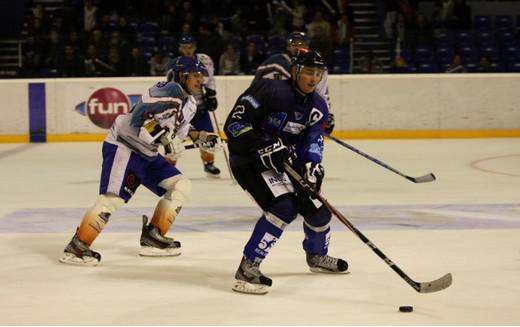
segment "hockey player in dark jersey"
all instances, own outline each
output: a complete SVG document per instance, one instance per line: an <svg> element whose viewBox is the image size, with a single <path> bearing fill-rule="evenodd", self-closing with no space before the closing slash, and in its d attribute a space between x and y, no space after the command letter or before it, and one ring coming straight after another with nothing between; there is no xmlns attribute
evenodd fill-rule
<svg viewBox="0 0 520 327"><path fill-rule="evenodd" d="M253 83L263 79L270 79L283 80L291 78L291 59L299 49L309 49L310 39L306 33L302 32L293 32L288 35L286 50L281 53L272 55L258 66ZM328 134L332 133L335 124L334 115L330 112L331 104L330 98L328 92L328 83L327 72L325 72L320 82L316 87L316 92L323 97L327 104L329 109L329 114L326 126L324 130Z"/></svg>
<svg viewBox="0 0 520 327"><path fill-rule="evenodd" d="M131 198L141 184L161 198L158 202L149 224L147 216L143 216L143 226L140 241L141 246L140 256L175 256L180 254L181 243L166 235L190 193L192 183L172 164L184 149L182 141L188 137L201 146L216 143L217 135L193 128L189 123L196 113L196 102L194 96L199 93L203 78L208 71L197 59L189 57L179 57L172 67L174 81L157 83L146 91L128 114L118 116L103 144L103 160L99 193L94 205L85 214L72 239L66 247L60 262L68 264L91 266L98 265L102 256L89 248L104 228L112 214ZM161 148L165 151L162 156L159 151Z"/></svg>
<svg viewBox="0 0 520 327"><path fill-rule="evenodd" d="M260 264L280 237L285 227L289 224L300 214L304 217L303 227L305 235L303 246L308 264L312 272L342 273L347 271L348 265L346 261L328 255L331 213L323 204L312 198L310 193L296 187L284 171L284 162L290 162L293 167L300 171L307 182L319 192L324 176L324 169L321 164L323 152L323 140L321 133L327 121L328 110L325 101L314 91L327 67L320 54L316 51L301 49L293 59L291 70L291 78L286 80L276 80L264 79L252 84L239 98L227 118L224 129L228 139L231 167L235 178L242 188L251 195L264 212L256 224L252 234L244 249L243 257L235 276L236 280L232 290L245 293L266 294L272 283L271 279L263 275L258 268Z"/></svg>

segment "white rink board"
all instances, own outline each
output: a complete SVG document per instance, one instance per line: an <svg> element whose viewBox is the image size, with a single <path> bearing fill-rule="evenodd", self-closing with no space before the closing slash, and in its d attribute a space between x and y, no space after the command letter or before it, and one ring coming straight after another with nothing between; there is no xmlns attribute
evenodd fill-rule
<svg viewBox="0 0 520 327"><path fill-rule="evenodd" d="M520 79L520 74L482 74L432 75L329 75L329 84L330 94L337 122L336 131L425 130L480 130L520 129ZM100 133L104 131L90 122L88 118L79 114L74 110L76 105L87 100L94 91L106 87L114 87L126 94L140 94L160 79L153 77L144 78L114 78L23 80L3 81L0 85L0 95L5 102L0 109L5 121L13 121L17 124L1 124L0 135L18 134L28 131L27 116L27 82L46 82L47 124L48 134ZM224 123L226 116L238 97L249 86L252 76L217 76L217 92L219 108L216 112L220 125Z"/></svg>

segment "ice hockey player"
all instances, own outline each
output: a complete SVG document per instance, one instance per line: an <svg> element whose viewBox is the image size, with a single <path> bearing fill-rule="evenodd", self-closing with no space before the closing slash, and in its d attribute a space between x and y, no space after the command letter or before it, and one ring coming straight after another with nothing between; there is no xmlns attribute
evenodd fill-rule
<svg viewBox="0 0 520 327"><path fill-rule="evenodd" d="M306 33L296 31L289 34L287 38L286 49L283 53L275 54L267 58L264 62L260 64L256 71L255 77L253 83L263 78L281 80L289 79L291 76L291 58L296 54L299 49L309 49L310 39ZM326 127L325 127L324 131L329 134L333 131L335 124L334 116L331 112L331 103L328 91L328 81L327 72L325 71L323 76L315 91L324 98L328 106L329 114Z"/></svg>
<svg viewBox="0 0 520 327"><path fill-rule="evenodd" d="M214 132L214 128L212 124L209 112L217 110L218 104L216 93L216 84L214 74L214 64L211 57L203 53L196 53L196 41L192 36L186 35L179 40L179 45L178 49L181 56L197 58L206 68L209 74L203 80L201 92L195 96L197 107L197 111L191 123L195 129L208 131L209 132ZM214 152L201 148L200 153L203 164L204 171L208 177L216 178L220 178L220 169L215 166L215 159ZM176 58L170 62L174 63Z"/></svg>
<svg viewBox="0 0 520 327"><path fill-rule="evenodd" d="M166 235L191 191L191 182L172 164L184 149L183 140L188 137L195 143L202 146L210 146L216 142L217 136L206 131L198 131L192 128L189 122L195 114L196 106L194 97L200 90L203 77L207 72L205 68L196 58L180 57L172 66L173 81L157 83L146 91L128 114L118 116L103 144L102 152L103 156L99 195L94 204L85 214L71 241L66 247L59 261L68 264L95 266L101 261L101 255L91 249L91 245L104 228L113 213L131 198L141 184L161 198L156 207L150 222L147 217L143 216L142 234L140 239L141 249L139 254L143 256L175 256L180 254L181 243ZM164 156L158 153L163 146Z"/></svg>
<svg viewBox="0 0 520 327"><path fill-rule="evenodd" d="M324 175L324 169L321 164L323 152L323 140L321 133L327 121L327 104L315 91L326 69L326 64L318 52L301 48L293 59L290 78L286 80L276 80L264 79L252 84L238 99L228 116L224 127L228 140L232 172L240 186L253 197L264 213L256 224L249 240L245 246L242 259L235 276L234 291L255 294L266 294L273 281L261 273L259 268L260 264L281 236L284 228L300 214L304 217L303 227L305 236L303 243L307 263L313 272L343 273L347 271L348 265L346 261L328 255L331 213L326 207L316 200L308 190L296 187L284 171L284 162L289 162L305 179L316 191L320 190Z"/></svg>

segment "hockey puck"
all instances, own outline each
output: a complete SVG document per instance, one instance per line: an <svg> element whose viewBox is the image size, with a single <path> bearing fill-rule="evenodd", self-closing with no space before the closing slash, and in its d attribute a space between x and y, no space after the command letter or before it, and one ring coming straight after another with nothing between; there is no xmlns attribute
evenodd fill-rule
<svg viewBox="0 0 520 327"><path fill-rule="evenodd" d="M413 310L413 306L400 306L399 309L400 312L412 312Z"/></svg>

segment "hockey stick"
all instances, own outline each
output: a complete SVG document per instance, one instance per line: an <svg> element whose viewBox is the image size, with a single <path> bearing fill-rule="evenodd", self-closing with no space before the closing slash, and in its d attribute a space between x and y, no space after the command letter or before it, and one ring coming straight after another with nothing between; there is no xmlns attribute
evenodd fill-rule
<svg viewBox="0 0 520 327"><path fill-rule="evenodd" d="M331 213L335 216L349 229L369 247L392 269L415 290L420 293L428 293L437 292L447 288L452 284L452 275L449 273L438 279L428 282L417 282L412 279L391 260L363 234L340 212L336 209L323 197L319 193L314 191L300 175L287 163L284 164L286 172L299 184L299 186L308 190L331 211Z"/></svg>
<svg viewBox="0 0 520 327"><path fill-rule="evenodd" d="M237 183L233 176L232 171L230 166L229 157L226 146L221 138L221 131L216 116L215 111L211 111L212 116L214 124L218 134L220 142L222 145L222 147L225 159L229 174L231 178L233 184Z"/></svg>
<svg viewBox="0 0 520 327"><path fill-rule="evenodd" d="M395 169L375 158L369 155L346 143L328 134L323 133L323 135L354 152L385 168L411 181L415 183L420 183L431 182L437 179L433 173L431 173L417 177L413 177L406 175Z"/></svg>

